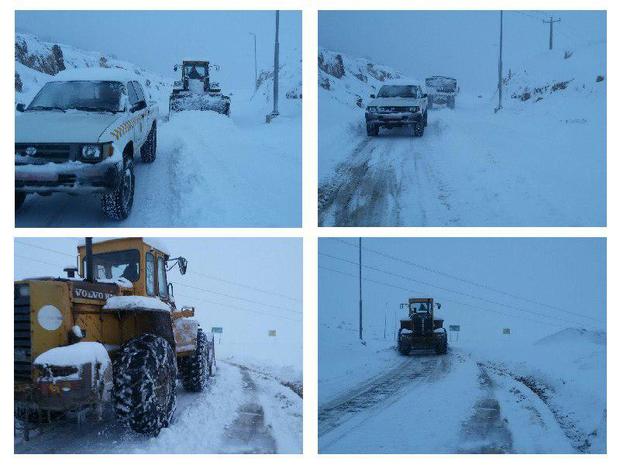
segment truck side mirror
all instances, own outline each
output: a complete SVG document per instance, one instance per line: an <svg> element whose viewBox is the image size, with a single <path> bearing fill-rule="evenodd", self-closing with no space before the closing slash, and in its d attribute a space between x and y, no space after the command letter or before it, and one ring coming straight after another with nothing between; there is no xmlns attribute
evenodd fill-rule
<svg viewBox="0 0 620 465"><path fill-rule="evenodd" d="M376 98L376 95L374 94L370 94L370 98L372 99Z"/></svg>
<svg viewBox="0 0 620 465"><path fill-rule="evenodd" d="M25 104L21 103L18 103L16 106L16 110L19 112L24 112L26 107Z"/></svg>
<svg viewBox="0 0 620 465"><path fill-rule="evenodd" d="M441 304L439 303L437 303L437 306L438 310L441 309Z"/></svg>
<svg viewBox="0 0 620 465"><path fill-rule="evenodd" d="M422 93L422 98L427 98L428 96L427 92L426 94L425 92L423 95Z"/></svg>
<svg viewBox="0 0 620 465"><path fill-rule="evenodd" d="M179 271L182 274L180 275L185 275L187 270L187 260L183 257L179 257L178 261Z"/></svg>
<svg viewBox="0 0 620 465"><path fill-rule="evenodd" d="M174 65L174 68L173 69L175 72L178 71L178 65Z"/></svg>

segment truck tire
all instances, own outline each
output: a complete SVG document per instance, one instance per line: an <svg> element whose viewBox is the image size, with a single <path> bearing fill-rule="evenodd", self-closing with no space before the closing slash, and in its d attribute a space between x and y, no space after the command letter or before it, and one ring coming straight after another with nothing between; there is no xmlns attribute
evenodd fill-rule
<svg viewBox="0 0 620 465"><path fill-rule="evenodd" d="M399 337L398 344L398 352L402 355L406 356L410 354L411 350L411 346L409 342L405 339Z"/></svg>
<svg viewBox="0 0 620 465"><path fill-rule="evenodd" d="M210 375L209 352L208 342L203 330L199 328L197 334L197 338L196 347L192 355L184 357L180 359L180 370L182 383L185 390L191 392L199 392L203 391L207 384L207 380Z"/></svg>
<svg viewBox="0 0 620 465"><path fill-rule="evenodd" d="M435 350L436 354L441 354L439 355L446 354L447 352L447 339L445 336L441 338L440 339L435 347Z"/></svg>
<svg viewBox="0 0 620 465"><path fill-rule="evenodd" d="M147 163L152 163L156 159L157 143L157 129L156 122L154 122L150 132L149 133L146 140L142 146L140 151L141 153L141 158L142 162Z"/></svg>
<svg viewBox="0 0 620 465"><path fill-rule="evenodd" d="M425 126L424 119L420 121L415 123L413 127L413 133L414 137L422 137L424 133Z"/></svg>
<svg viewBox="0 0 620 465"><path fill-rule="evenodd" d="M15 191L15 211L18 211L23 205L25 201L27 193Z"/></svg>
<svg viewBox="0 0 620 465"><path fill-rule="evenodd" d="M375 125L367 124L366 127L367 131L367 135L370 137L375 137L379 135L379 127Z"/></svg>
<svg viewBox="0 0 620 465"><path fill-rule="evenodd" d="M101 206L103 213L111 219L119 221L127 218L131 210L133 203L135 185L134 164L132 158L126 157L123 163L123 171L121 175L121 180L118 187L112 192L101 195Z"/></svg>
<svg viewBox="0 0 620 465"><path fill-rule="evenodd" d="M423 118L424 122L424 127L427 127L428 126L428 122L427 111L425 111L424 114Z"/></svg>
<svg viewBox="0 0 620 465"><path fill-rule="evenodd" d="M432 109L433 107L433 102L432 95L429 95L428 98L428 103L427 105L428 109Z"/></svg>
<svg viewBox="0 0 620 465"><path fill-rule="evenodd" d="M116 415L120 422L136 432L153 436L157 436L163 427L167 427L170 423L174 413L176 402L176 385L177 369L175 353L170 344L162 337L147 333L133 339L124 344L120 351L120 355L114 364L114 373L113 396Z"/></svg>

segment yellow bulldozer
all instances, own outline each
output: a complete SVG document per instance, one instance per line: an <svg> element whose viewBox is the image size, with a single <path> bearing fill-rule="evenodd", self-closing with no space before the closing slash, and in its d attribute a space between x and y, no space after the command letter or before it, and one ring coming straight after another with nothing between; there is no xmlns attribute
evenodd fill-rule
<svg viewBox="0 0 620 465"><path fill-rule="evenodd" d="M173 258L161 247L156 247L153 240L138 238L124 238L93 242L91 237L78 247L78 266L65 268L66 277L40 277L14 282L14 393L16 418L26 426L36 422L47 422L72 413L80 420L92 414L100 419L106 403L112 403L118 421L137 432L155 436L170 423L175 410L177 378L188 392L202 391L215 373L216 365L213 336L203 330L194 318L194 307L176 308L173 285L167 281L167 273L176 266L183 276L187 269L187 260L182 257Z"/></svg>

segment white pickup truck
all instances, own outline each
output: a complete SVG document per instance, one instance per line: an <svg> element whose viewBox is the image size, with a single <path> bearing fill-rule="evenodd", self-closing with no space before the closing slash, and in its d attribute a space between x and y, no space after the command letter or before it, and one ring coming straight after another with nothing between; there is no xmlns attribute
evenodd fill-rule
<svg viewBox="0 0 620 465"><path fill-rule="evenodd" d="M366 108L365 117L368 136L379 136L379 128L409 127L413 128L413 135L418 138L424 135L424 129L427 125L427 95L422 85L415 81L392 81L382 86L377 95L370 95L371 99Z"/></svg>
<svg viewBox="0 0 620 465"><path fill-rule="evenodd" d="M155 103L147 101L141 84L129 73L124 70L99 69L80 69L61 72L43 86L28 106L17 105L15 137L15 208L19 209L29 194L48 195L61 192L71 194L95 193L101 195L101 206L104 213L113 220L122 220L128 217L133 204L134 190L134 160L139 156L143 162L152 163L156 157L158 107Z"/></svg>

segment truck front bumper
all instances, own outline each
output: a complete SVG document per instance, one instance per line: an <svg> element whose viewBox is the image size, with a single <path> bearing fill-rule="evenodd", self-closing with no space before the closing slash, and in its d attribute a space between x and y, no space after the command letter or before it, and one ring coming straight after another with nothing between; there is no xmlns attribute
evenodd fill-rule
<svg viewBox="0 0 620 465"><path fill-rule="evenodd" d="M408 112L392 112L388 113L374 112L365 112L366 125L378 126L390 128L391 127L399 127L413 125L423 121L422 113L418 112L414 113Z"/></svg>
<svg viewBox="0 0 620 465"><path fill-rule="evenodd" d="M96 163L86 163L78 161L69 161L62 163L48 163L44 164L24 163L22 157L16 157L15 174L15 190L21 192L47 194L60 192L73 194L90 193L102 193L111 191L118 187L122 173L122 161L109 159Z"/></svg>

